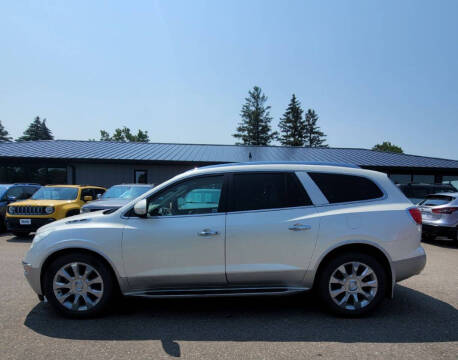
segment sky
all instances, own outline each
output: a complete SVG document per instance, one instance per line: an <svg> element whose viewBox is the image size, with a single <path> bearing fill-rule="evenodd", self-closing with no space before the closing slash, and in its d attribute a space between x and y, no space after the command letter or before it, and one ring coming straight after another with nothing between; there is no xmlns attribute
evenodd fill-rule
<svg viewBox="0 0 458 360"><path fill-rule="evenodd" d="M148 130L151 142L234 144L232 135L240 119L240 110L249 90L257 84L268 97L274 131L294 92L305 109L314 108L320 118L318 123L327 135L327 142L332 147L370 148L381 141L390 141L411 154L458 159L458 1L385 1L269 1L265 0L201 1L1 1L0 6L0 120L13 137L19 137L35 116L45 117L56 139L80 139L99 138L99 129L111 131L118 127Z"/></svg>

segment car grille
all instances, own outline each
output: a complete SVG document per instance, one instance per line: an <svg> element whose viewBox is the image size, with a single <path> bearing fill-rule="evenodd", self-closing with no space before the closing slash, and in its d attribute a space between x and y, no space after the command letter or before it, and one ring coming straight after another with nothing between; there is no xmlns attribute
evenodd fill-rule
<svg viewBox="0 0 458 360"><path fill-rule="evenodd" d="M43 206L14 206L14 215L44 215L45 213L45 207Z"/></svg>

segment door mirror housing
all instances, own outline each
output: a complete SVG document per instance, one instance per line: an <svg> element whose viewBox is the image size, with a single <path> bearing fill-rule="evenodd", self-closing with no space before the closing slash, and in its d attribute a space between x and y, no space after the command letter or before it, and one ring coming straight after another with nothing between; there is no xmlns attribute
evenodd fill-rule
<svg viewBox="0 0 458 360"><path fill-rule="evenodd" d="M102 195L101 193L98 193L96 198L99 199L103 196Z"/></svg>
<svg viewBox="0 0 458 360"><path fill-rule="evenodd" d="M143 200L139 200L134 206L134 214L140 217L145 217L147 214L147 200L145 199L141 199Z"/></svg>
<svg viewBox="0 0 458 360"><path fill-rule="evenodd" d="M85 202L92 201L93 199L93 197L89 195L85 196L84 195L83 199Z"/></svg>

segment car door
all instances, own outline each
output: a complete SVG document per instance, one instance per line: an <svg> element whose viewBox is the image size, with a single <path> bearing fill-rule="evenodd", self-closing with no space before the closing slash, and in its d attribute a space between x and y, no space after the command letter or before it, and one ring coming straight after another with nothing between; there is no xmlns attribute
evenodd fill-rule
<svg viewBox="0 0 458 360"><path fill-rule="evenodd" d="M147 216L143 218L129 215L123 235L123 255L125 268L130 286L135 290L159 288L189 287L194 288L226 285L225 266L225 217L224 175L200 176L178 182L150 196L147 200L148 207Z"/></svg>
<svg viewBox="0 0 458 360"><path fill-rule="evenodd" d="M248 284L255 285L300 285L304 278L307 267L316 243L319 223L314 206L298 178L294 173L265 173L252 172L248 173L236 173L232 176L230 195L231 200L226 222L226 268L228 283L232 285Z"/></svg>

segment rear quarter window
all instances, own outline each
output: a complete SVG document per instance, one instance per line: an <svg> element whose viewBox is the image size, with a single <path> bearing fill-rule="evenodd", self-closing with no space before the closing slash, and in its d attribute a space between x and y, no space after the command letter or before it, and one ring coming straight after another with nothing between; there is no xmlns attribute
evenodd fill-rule
<svg viewBox="0 0 458 360"><path fill-rule="evenodd" d="M317 173L311 172L309 175L319 188L330 203L337 203L359 201L381 198L384 194L374 182L367 178L359 176L329 173Z"/></svg>

